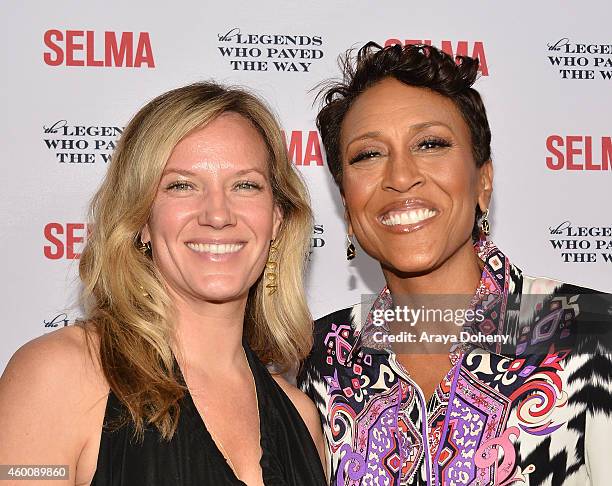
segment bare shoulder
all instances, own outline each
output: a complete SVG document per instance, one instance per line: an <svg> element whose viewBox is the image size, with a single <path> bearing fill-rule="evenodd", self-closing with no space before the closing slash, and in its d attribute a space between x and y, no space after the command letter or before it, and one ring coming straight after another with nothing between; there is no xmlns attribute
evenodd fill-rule
<svg viewBox="0 0 612 486"><path fill-rule="evenodd" d="M290 383L282 374L273 374L272 376L292 402L293 404L303 417L305 419L304 414L307 418L312 416L318 419L318 414L315 406L311 399L303 392L295 386Z"/></svg>
<svg viewBox="0 0 612 486"><path fill-rule="evenodd" d="M324 464L324 444L320 418L316 406L308 396L295 386L290 383L280 374L272 374L273 377L291 401L299 413L307 427L311 435L319 453L321 459Z"/></svg>
<svg viewBox="0 0 612 486"><path fill-rule="evenodd" d="M68 464L74 466L91 434L93 416L101 421L100 408L104 406L108 388L97 361L97 341L93 333L86 333L84 326L70 326L37 338L25 344L13 355L0 379L0 436L4 437L0 443L0 463L29 464Z"/></svg>
<svg viewBox="0 0 612 486"><path fill-rule="evenodd" d="M71 386L84 384L87 388L100 384L101 373L97 357L97 339L92 327L87 325L73 325L44 335L30 341L17 350L10 360L0 380L0 393L7 387L11 388L12 393L22 391L29 394L37 392L43 393L52 392L51 385L64 384L61 388L65 388L64 392L70 393ZM22 389L19 385L29 385Z"/></svg>

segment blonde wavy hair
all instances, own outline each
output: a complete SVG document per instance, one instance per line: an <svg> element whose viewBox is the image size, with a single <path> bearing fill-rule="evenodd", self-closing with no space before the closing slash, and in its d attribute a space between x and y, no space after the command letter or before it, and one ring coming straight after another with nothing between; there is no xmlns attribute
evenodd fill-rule
<svg viewBox="0 0 612 486"><path fill-rule="evenodd" d="M269 150L269 173L274 200L282 210L283 218L275 244L278 250L277 290L272 296L265 291L266 282L262 275L250 290L245 314L244 333L249 344L265 364L274 364L285 370L294 366L308 354L312 343L312 320L305 299L303 279L312 228L312 216L306 189L299 175L290 162L281 130L275 118L263 102L242 88L226 87L210 82L200 82L166 92L145 105L127 125L112 156L106 176L92 201L90 209L91 232L80 260L79 273L84 286L82 296L86 306L86 320L93 324L99 347L100 364L112 391L126 407L137 436L141 437L147 424L155 426L166 440L174 434L180 410L178 403L186 391L177 378L171 346L174 337L172 323L173 307L158 271L149 256L139 251L140 233L147 221L166 162L177 143L190 133L206 125L223 113L234 112L247 118L260 133Z"/></svg>

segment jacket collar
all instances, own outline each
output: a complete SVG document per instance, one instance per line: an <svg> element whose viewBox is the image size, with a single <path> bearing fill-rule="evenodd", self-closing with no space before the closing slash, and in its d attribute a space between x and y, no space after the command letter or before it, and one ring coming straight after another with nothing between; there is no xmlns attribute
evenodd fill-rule
<svg viewBox="0 0 612 486"><path fill-rule="evenodd" d="M517 333L516 318L519 312L520 300L523 279L521 271L513 265L505 255L490 240L482 238L474 244L474 250L484 265L480 281L470 305L473 310L481 309L484 318L465 327L464 331L489 335L510 335L509 344L503 345L498 342L490 343L482 342L474 345L488 351L503 355L514 355L518 337ZM366 315L363 303L352 318L357 332L357 339L346 357L349 361L360 351L373 353L390 352L383 346L377 345L372 337L375 330L380 331L381 327L374 324L374 311L392 309L393 299L389 289L385 286L374 300Z"/></svg>

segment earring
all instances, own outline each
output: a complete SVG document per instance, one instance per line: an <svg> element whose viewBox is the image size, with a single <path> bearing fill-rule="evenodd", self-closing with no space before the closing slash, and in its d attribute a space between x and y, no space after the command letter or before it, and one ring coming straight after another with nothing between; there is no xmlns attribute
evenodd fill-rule
<svg viewBox="0 0 612 486"><path fill-rule="evenodd" d="M273 295L278 289L278 276L277 272L278 268L278 248L276 244L275 240L271 240L268 259L265 266L264 276L264 280L267 282L265 286L268 291L268 295Z"/></svg>
<svg viewBox="0 0 612 486"><path fill-rule="evenodd" d="M150 241L145 243L141 241L139 247L138 245L138 250L144 255L145 255L150 252L151 252L152 249Z"/></svg>
<svg viewBox="0 0 612 486"><path fill-rule="evenodd" d="M347 234L346 236L348 243L348 245L346 251L346 259L349 261L355 258L356 254L356 249L354 244L352 240L352 235Z"/></svg>
<svg viewBox="0 0 612 486"><path fill-rule="evenodd" d="M481 217L480 226L480 228L484 235L487 236L490 234L490 224L488 218L489 213L489 209L487 207Z"/></svg>

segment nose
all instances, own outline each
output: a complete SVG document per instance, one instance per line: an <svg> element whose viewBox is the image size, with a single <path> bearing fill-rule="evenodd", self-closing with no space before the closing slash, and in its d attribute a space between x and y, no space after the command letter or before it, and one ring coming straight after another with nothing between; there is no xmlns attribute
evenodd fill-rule
<svg viewBox="0 0 612 486"><path fill-rule="evenodd" d="M215 229L221 229L227 226L233 226L236 222L235 216L231 207L231 202L228 196L222 188L208 190L201 198L201 206L198 215L198 224L205 226L209 226Z"/></svg>
<svg viewBox="0 0 612 486"><path fill-rule="evenodd" d="M425 179L419 167L410 153L399 153L388 158L382 181L382 186L384 190L395 192L407 192L411 189L424 183Z"/></svg>

